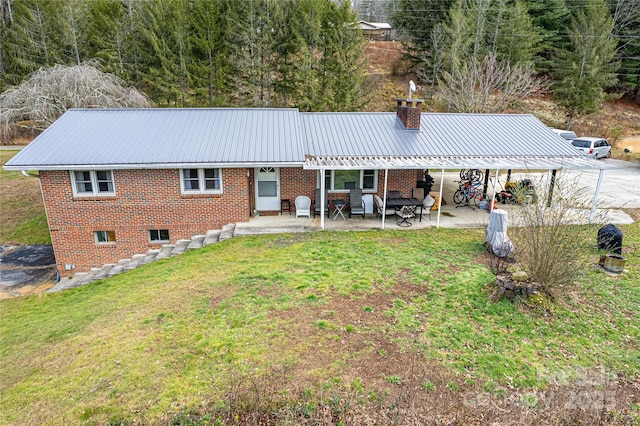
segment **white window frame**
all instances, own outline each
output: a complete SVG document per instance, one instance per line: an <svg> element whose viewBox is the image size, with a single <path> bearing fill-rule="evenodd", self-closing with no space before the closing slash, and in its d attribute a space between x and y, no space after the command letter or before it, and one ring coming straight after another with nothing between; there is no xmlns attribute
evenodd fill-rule
<svg viewBox="0 0 640 426"><path fill-rule="evenodd" d="M76 197L87 197L106 196L111 197L116 195L116 190L113 170L71 170L70 175L72 184L73 194ZM86 172L90 173L90 180L92 191L79 191L78 184L76 177L77 172L85 173ZM100 191L98 186L99 182L97 174L100 172L105 172L110 174L110 182L112 187L112 191Z"/></svg>
<svg viewBox="0 0 640 426"><path fill-rule="evenodd" d="M363 193L373 193L377 192L378 174L378 169L352 169L354 170L358 170L360 173L358 185L358 188L362 188ZM330 192L335 193L349 193L349 189L334 189L335 181L335 174L336 170L324 170L330 175L329 184L326 189ZM373 188L363 188L364 176L365 170L374 170L373 184ZM322 171L318 171L317 178L316 189L320 188L320 182Z"/></svg>
<svg viewBox="0 0 640 426"><path fill-rule="evenodd" d="M116 242L116 235L114 230L101 230L99 231L94 231L94 239L96 244L101 244L99 245L108 244L115 244ZM100 233L105 233L106 237L106 241L100 241L98 237L99 232ZM109 239L109 234L113 234L113 239L111 242Z"/></svg>
<svg viewBox="0 0 640 426"><path fill-rule="evenodd" d="M149 229L148 232L149 243L166 243L170 241L170 237L166 239L152 239L152 237L151 233L153 232L157 232L159 238L161 237L160 232L162 231L166 231L168 236L169 234L169 230L167 229Z"/></svg>
<svg viewBox="0 0 640 426"><path fill-rule="evenodd" d="M182 195L183 194L221 194L223 191L223 187L222 168L185 168L183 169L179 169L180 185ZM199 188L195 190L191 189L185 189L185 184L184 170L197 170L198 178L198 184ZM205 170L217 170L218 175L219 187L218 189L205 189Z"/></svg>

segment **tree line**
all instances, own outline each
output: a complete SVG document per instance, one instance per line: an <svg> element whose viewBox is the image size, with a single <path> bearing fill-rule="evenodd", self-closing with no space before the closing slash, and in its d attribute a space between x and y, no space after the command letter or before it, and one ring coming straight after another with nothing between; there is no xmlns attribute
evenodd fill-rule
<svg viewBox="0 0 640 426"><path fill-rule="evenodd" d="M361 109L363 105L364 43L355 15L348 1L315 0L0 0L0 93L10 86L17 85L38 69L57 65L76 65L96 60L102 69L141 90L160 106L190 107L207 106L296 107L306 111L340 111Z"/></svg>
<svg viewBox="0 0 640 426"><path fill-rule="evenodd" d="M375 0L386 2L391 20L402 36L405 53L413 63L421 80L433 89L429 95L439 94L452 110L464 112L487 112L504 109L509 103L544 87L550 88L556 101L567 113L569 129L575 115L594 113L607 97L631 93L638 99L640 87L640 0L504 0ZM367 5L374 0L361 0L361 5Z"/></svg>

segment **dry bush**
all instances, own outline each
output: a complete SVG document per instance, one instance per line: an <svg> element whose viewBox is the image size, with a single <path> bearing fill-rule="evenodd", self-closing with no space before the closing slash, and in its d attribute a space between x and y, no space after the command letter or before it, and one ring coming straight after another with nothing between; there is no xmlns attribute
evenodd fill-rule
<svg viewBox="0 0 640 426"><path fill-rule="evenodd" d="M10 88L0 95L0 141L8 142L14 137L26 131L42 131L63 114L69 108L131 108L152 107L153 103L145 95L133 88L124 86L124 82L116 76L100 71L95 63L86 63L74 66L56 65L50 68L38 70L26 81L16 87Z"/></svg>
<svg viewBox="0 0 640 426"><path fill-rule="evenodd" d="M554 187L553 199L550 206L546 205L546 188L540 182L536 182L536 188L545 189L537 192L541 195L539 201L529 204L522 204L515 212L515 222L518 226L510 228L511 237L515 246L515 256L521 266L535 282L543 286L551 295L554 290L571 283L582 273L590 262L590 255L595 244L595 236L600 223L604 222L604 217L596 217L593 224L586 223L591 210L591 198L589 189L578 187L576 181L564 180L560 174ZM580 217L585 225L572 225ZM594 241L594 245L589 245L588 241Z"/></svg>

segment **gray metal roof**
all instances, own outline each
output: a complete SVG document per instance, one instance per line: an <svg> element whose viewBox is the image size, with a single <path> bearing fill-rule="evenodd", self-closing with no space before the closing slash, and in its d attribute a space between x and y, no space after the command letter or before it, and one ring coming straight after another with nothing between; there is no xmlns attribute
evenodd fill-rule
<svg viewBox="0 0 640 426"><path fill-rule="evenodd" d="M188 166L215 166L226 167L261 164L280 165L302 165L304 158L303 146L299 136L299 112L295 109L204 109L155 109L76 109L68 111L52 125L6 164L6 169L74 169L87 167L98 168L155 168Z"/></svg>
<svg viewBox="0 0 640 426"><path fill-rule="evenodd" d="M79 169L84 168L103 169L181 167L245 167L261 165L284 166L302 166L309 169L336 168L442 168L601 169L608 168L604 163L589 159L531 115L450 114L422 113L420 130L407 130L394 113L301 113L294 109L159 109L92 109L70 110L4 166L11 170Z"/></svg>
<svg viewBox="0 0 640 426"><path fill-rule="evenodd" d="M551 169L559 168L594 169L610 168L604 164L587 158L564 139L558 136L532 115L510 114L456 114L422 113L420 130L407 130L394 113L301 113L301 121L306 154L305 168L314 169L330 168L335 169L364 168L494 168Z"/></svg>

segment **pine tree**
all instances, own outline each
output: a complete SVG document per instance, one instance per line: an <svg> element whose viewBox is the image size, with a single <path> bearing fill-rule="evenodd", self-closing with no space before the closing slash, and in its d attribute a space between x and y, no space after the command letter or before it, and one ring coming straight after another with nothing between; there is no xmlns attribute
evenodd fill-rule
<svg viewBox="0 0 640 426"><path fill-rule="evenodd" d="M570 45L569 49L559 49L556 53L552 75L555 79L554 86L554 98L557 104L566 111L568 119L567 129L571 129L576 114L589 114L597 111L606 97L605 88L609 87L615 83L616 79L615 71L619 64L613 61L616 54L616 41L612 34L613 24L606 5L603 0L592 0L582 8L575 9L575 15L572 20L569 32Z"/></svg>
<svg viewBox="0 0 640 426"><path fill-rule="evenodd" d="M194 3L191 19L192 30L191 39L192 54L191 71L195 91L201 99L198 103L208 106L222 106L231 104L230 95L234 92L233 83L233 76L236 72L232 59L234 50L231 41L231 35L234 10L234 0L216 0L214 1L202 1Z"/></svg>

